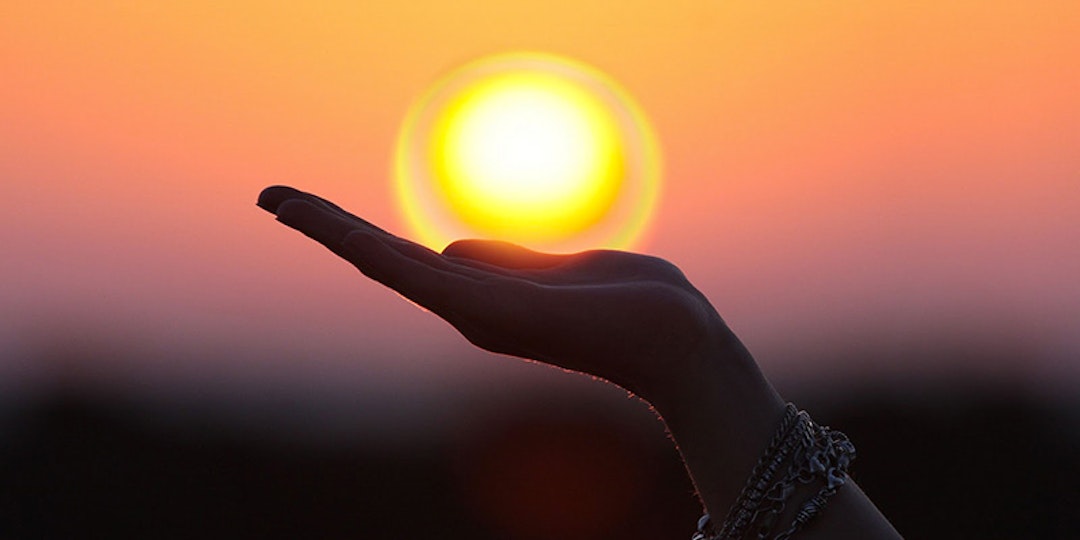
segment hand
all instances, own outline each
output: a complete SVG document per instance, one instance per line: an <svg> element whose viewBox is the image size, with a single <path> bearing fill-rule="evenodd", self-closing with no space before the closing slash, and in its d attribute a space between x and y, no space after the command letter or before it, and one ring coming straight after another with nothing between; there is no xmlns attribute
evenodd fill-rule
<svg viewBox="0 0 1080 540"><path fill-rule="evenodd" d="M502 242L467 240L453 243L440 254L388 233L318 197L286 187L270 187L260 194L258 206L276 214L279 221L318 241L369 276L445 319L471 342L487 350L526 358L608 379L652 403L667 424L707 509L719 517L731 504L765 446L784 407L782 399L761 374L753 360L706 300L672 264L654 257L615 251L592 251L569 255L542 254ZM815 528L801 533L808 538L899 538L898 534L852 481L850 487L842 490Z"/></svg>
<svg viewBox="0 0 1080 540"><path fill-rule="evenodd" d="M277 220L316 240L372 278L446 320L475 345L490 351L526 358L607 379L650 401L659 394L675 392L694 375L698 364L721 357L749 358L704 296L696 290L674 265L655 257L609 250L590 251L571 255L543 254L501 241L464 240L453 243L440 254L389 233L319 197L286 187L269 187L260 194L258 206L277 215Z"/></svg>

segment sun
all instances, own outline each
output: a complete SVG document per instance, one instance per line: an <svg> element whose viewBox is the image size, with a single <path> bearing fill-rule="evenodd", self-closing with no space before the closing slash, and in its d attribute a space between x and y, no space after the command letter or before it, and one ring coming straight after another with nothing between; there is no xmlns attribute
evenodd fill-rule
<svg viewBox="0 0 1080 540"><path fill-rule="evenodd" d="M459 237L499 238L541 249L562 251L595 247L625 248L638 236L655 198L658 175L658 151L653 136L638 109L613 82L589 67L558 57L528 52L487 58L464 66L436 84L409 114L399 140L395 174L401 203L409 220L425 243L437 248Z"/></svg>
<svg viewBox="0 0 1080 540"><path fill-rule="evenodd" d="M436 165L438 186L449 205L467 223L481 230L489 230L527 242L575 233L596 222L610 208L620 182L617 128L594 97L553 74L528 73L494 76L475 85L448 106L436 128L432 159Z"/></svg>

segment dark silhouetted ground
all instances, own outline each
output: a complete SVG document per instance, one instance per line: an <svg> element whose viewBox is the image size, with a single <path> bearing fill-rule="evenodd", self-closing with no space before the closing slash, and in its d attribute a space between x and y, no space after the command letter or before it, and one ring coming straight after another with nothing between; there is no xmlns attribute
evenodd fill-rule
<svg viewBox="0 0 1080 540"><path fill-rule="evenodd" d="M487 428L407 448L379 449L355 441L291 444L288 439L256 439L219 427L173 429L112 403L70 395L54 397L20 413L6 428L0 441L0 537L11 539L78 538L545 538L632 539L685 538L699 513L689 483L673 449L660 430L645 434L582 407L576 415L535 402L516 403L486 420ZM982 393L933 401L924 396L916 407L896 396L878 395L851 401L819 400L820 419L844 430L858 445L857 479L907 538L1080 538L1080 472L1075 419L1056 407Z"/></svg>

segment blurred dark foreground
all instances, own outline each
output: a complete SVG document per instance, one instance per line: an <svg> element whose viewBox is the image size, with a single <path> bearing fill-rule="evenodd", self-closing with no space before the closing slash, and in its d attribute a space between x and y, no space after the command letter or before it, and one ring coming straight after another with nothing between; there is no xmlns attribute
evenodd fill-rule
<svg viewBox="0 0 1080 540"><path fill-rule="evenodd" d="M468 428L445 430L407 444L381 445L347 437L311 443L307 437L260 437L196 415L179 423L160 421L127 405L89 393L66 390L9 413L0 431L0 538L246 538L635 539L688 538L700 510L676 452L644 405L631 401L614 413L589 403L524 397L489 409ZM907 388L903 393L873 391L793 397L821 421L845 431L859 447L854 476L907 538L1080 538L1080 439L1075 406L1038 401L988 388L955 389Z"/></svg>

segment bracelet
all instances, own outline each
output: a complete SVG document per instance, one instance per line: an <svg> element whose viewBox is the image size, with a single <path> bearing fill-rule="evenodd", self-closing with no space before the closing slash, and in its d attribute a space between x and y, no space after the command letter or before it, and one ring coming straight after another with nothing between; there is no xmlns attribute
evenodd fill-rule
<svg viewBox="0 0 1080 540"><path fill-rule="evenodd" d="M745 485L719 528L715 527L708 513L703 515L691 540L722 540L743 538L752 526L754 533L751 537L763 540L768 538L798 485L820 481L825 485L801 506L789 526L771 538L778 540L787 540L820 513L828 501L846 481L848 468L855 457L855 447L843 433L815 424L805 411L798 411L793 404L787 403L783 417L765 452L759 459ZM789 463L782 477L775 479L777 473L785 462Z"/></svg>
<svg viewBox="0 0 1080 540"><path fill-rule="evenodd" d="M785 408L785 413L776 431L765 452L758 461L751 473L750 478L742 490L719 529L714 529L710 516L706 514L699 520L697 532L691 540L707 540L738 537L752 519L761 500L767 491L771 479L792 449L794 439L788 435L804 421L797 408L789 402Z"/></svg>
<svg viewBox="0 0 1080 540"><path fill-rule="evenodd" d="M829 499L847 482L847 469L856 456L855 447L843 433L821 426L818 433L818 439L824 441L823 447L810 460L812 467L811 472L822 477L826 484L814 496L801 507L789 528L775 536L775 540L786 540L820 513Z"/></svg>
<svg viewBox="0 0 1080 540"><path fill-rule="evenodd" d="M778 469L792 449L792 441L788 434L794 430L799 429L799 425L803 420L796 407L790 403L785 406L785 414L781 421L780 425L765 452L758 461L751 473L750 478L733 505L718 532L712 535L716 538L738 538L747 525L751 522L756 509L766 493L770 482Z"/></svg>

